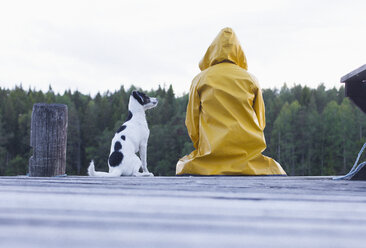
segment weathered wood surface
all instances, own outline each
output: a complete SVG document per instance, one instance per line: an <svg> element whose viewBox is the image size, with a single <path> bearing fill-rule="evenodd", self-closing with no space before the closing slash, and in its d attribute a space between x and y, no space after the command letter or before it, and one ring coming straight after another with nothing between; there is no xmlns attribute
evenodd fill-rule
<svg viewBox="0 0 366 248"><path fill-rule="evenodd" d="M33 108L31 124L31 131L30 144L33 149L33 155L29 160L29 176L56 176L65 174L66 166L66 154L67 134L68 112L67 106L63 104L49 104L40 103L34 104Z"/></svg>
<svg viewBox="0 0 366 248"><path fill-rule="evenodd" d="M8 177L0 177L0 247L166 247L338 247L366 247L366 181L334 181L327 177L165 177L143 178L102 178L80 177L48 178Z"/></svg>

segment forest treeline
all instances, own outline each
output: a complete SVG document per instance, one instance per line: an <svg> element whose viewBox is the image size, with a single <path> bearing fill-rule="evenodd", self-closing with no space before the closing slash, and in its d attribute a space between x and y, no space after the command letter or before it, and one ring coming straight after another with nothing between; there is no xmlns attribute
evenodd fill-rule
<svg viewBox="0 0 366 248"><path fill-rule="evenodd" d="M266 106L266 125L265 134L268 148L263 153L276 159L283 167L289 175L326 175L345 174L352 166L358 152L362 145L366 140L366 116L344 96L344 88L336 89L326 89L323 84L314 89L297 85L290 88L285 85L280 89L263 89L263 95ZM115 132L128 116L127 108L129 96L134 87L126 90L123 86L117 91L113 92L99 93L94 97L77 92L66 91L62 94L55 94L50 87L47 93L30 89L25 91L20 85L11 90L0 88L0 175L26 175L28 167L28 160L32 153L30 145L30 124L33 104L41 102L48 103L60 103L67 104L69 116L67 148L67 167L66 171L68 175L85 175L90 160L94 159L97 170L108 170L107 162L111 140ZM176 98L172 86L165 88L144 92L159 99L159 106L146 112L150 130L148 150L148 168L156 175L174 175L176 162L181 157L191 152L193 147L184 124L186 107L188 100L187 94Z"/></svg>

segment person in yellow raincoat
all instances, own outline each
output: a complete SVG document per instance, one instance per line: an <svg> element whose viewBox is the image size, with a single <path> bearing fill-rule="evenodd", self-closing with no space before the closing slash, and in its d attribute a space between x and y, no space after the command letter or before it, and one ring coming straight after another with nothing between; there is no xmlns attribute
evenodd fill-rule
<svg viewBox="0 0 366 248"><path fill-rule="evenodd" d="M195 149L192 153L180 159L176 165L176 175L286 175L280 164L273 159L261 154L267 148L263 131L265 127L265 108L260 87L254 76L247 72L247 63L245 55L235 34L231 28L224 28L209 47L199 65L201 72L193 80L190 90L186 116L186 126Z"/></svg>

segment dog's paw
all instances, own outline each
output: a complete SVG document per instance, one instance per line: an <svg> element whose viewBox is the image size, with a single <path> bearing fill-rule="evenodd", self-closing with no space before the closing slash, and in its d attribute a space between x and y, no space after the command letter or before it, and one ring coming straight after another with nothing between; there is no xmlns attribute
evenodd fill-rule
<svg viewBox="0 0 366 248"><path fill-rule="evenodd" d="M148 172L144 172L143 171L142 176L149 177L154 177L153 173Z"/></svg>

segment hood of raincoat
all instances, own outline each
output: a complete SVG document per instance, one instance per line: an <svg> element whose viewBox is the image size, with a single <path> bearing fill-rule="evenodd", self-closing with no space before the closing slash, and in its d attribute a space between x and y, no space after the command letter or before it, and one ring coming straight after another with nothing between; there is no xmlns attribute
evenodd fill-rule
<svg viewBox="0 0 366 248"><path fill-rule="evenodd" d="M230 61L235 64L246 70L248 69L247 61L245 55L238 39L234 31L230 28L223 28L212 43L207 50L204 56L200 62L199 67L202 71L213 65L220 63L224 61Z"/></svg>

